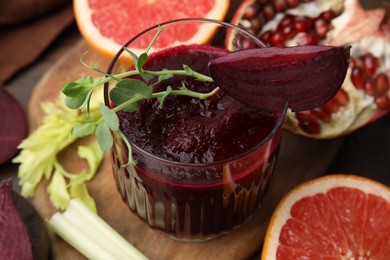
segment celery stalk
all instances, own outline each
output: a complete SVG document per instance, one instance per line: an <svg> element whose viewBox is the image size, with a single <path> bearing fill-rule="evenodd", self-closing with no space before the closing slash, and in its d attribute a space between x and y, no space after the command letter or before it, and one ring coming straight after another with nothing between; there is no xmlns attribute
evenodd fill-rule
<svg viewBox="0 0 390 260"><path fill-rule="evenodd" d="M77 250L82 254L90 259L115 259L111 254L111 253L98 247L97 248L92 238L95 236L89 236L78 229L71 224L64 216L59 213L55 213L51 218L49 223L51 227L56 233Z"/></svg>
<svg viewBox="0 0 390 260"><path fill-rule="evenodd" d="M148 259L142 254L136 248L129 243L108 224L86 206L78 199L72 199L64 213L55 213L48 222L52 229L67 242L88 258L95 259L97 255L99 259Z"/></svg>
<svg viewBox="0 0 390 260"><path fill-rule="evenodd" d="M124 254L128 256L132 256L138 259L145 257L139 253L139 251L130 244L109 225L104 220L99 217L82 203L80 200L72 200L69 205L71 211L64 212L64 215L71 213L77 213L77 217L73 219L77 220L78 219L88 219L88 223L86 223L91 230L95 230L106 240L105 244L111 246L110 244L115 244L118 248L116 249L122 250Z"/></svg>

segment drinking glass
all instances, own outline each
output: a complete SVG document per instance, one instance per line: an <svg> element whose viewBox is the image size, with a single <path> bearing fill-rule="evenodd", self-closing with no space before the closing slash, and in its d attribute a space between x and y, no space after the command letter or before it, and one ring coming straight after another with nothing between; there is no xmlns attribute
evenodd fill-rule
<svg viewBox="0 0 390 260"><path fill-rule="evenodd" d="M240 226L258 210L269 187L278 154L282 132L282 126L287 108L281 113L276 113L269 132L260 142L256 143L249 149L233 157L206 163L188 163L164 158L143 149L129 138L132 149L132 156L138 162L134 165L130 164L126 165L128 158L128 151L124 141L119 135L115 135L114 146L112 150L113 172L119 192L125 202L132 211L148 223L150 227L162 230L175 239L190 241L204 241L225 233ZM235 26L224 22L200 18L191 18L170 21L154 26L132 37L124 46L138 54L146 49L158 30L162 25L165 29L155 41L148 55L164 48L169 42L169 47L177 45L201 44L215 46L228 51L233 51L246 48L260 48L265 47L263 43L246 31ZM114 58L107 72L110 75L118 69L120 64L129 64L130 56L122 48ZM201 34L209 34L210 41L199 43L188 40L189 36L182 33L187 27L196 27ZM109 86L105 85L104 93L106 106L110 106L111 102L109 98Z"/></svg>

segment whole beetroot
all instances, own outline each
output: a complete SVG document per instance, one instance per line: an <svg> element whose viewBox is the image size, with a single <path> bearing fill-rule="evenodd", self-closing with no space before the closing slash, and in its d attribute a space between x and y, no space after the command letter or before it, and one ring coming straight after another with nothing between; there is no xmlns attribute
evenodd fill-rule
<svg viewBox="0 0 390 260"><path fill-rule="evenodd" d="M12 190L12 180L8 179L3 182L0 187L0 259L22 259L26 260L31 259L49 259L49 240L43 221L36 211L28 201Z"/></svg>

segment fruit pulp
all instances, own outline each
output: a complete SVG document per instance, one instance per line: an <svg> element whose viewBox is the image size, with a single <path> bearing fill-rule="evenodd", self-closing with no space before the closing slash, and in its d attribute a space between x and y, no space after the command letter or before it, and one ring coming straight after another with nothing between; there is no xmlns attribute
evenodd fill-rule
<svg viewBox="0 0 390 260"><path fill-rule="evenodd" d="M285 113L273 113L250 108L221 92L206 100L202 100L181 96L170 97L165 100L163 108L159 108L159 101L151 99L143 101L136 112L119 112L121 129L133 146L133 156L137 161L136 166L120 167L125 162L127 151L120 140L116 140L113 154L114 164L114 172L119 190L131 209L148 222L150 226L162 229L179 239L192 240L205 240L226 232L239 225L254 214L261 202L269 184L276 159L281 136L281 125ZM208 74L207 65L212 58L225 54L224 50L208 46L193 45L176 47L162 51L150 56L144 70L181 69L184 64L201 73ZM205 83L181 76L169 79L155 87L154 91L166 90L167 85L177 89L185 83L187 88L201 92L207 92L217 87L212 83Z"/></svg>

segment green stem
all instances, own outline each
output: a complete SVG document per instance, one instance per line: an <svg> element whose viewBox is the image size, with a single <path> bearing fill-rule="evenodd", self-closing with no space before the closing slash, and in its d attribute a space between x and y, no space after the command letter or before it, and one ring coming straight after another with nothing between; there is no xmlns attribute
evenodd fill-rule
<svg viewBox="0 0 390 260"><path fill-rule="evenodd" d="M131 104L135 103L136 102L140 101L144 99L147 99L145 98L140 96L136 96L119 105L111 109L115 112L119 112L120 111Z"/></svg>
<svg viewBox="0 0 390 260"><path fill-rule="evenodd" d="M196 98L201 99L206 99L214 95L219 91L219 87L216 88L210 92L206 93L201 93L189 90L190 89L186 89L172 90L169 94L170 96L177 95L187 96ZM162 91L162 92L153 93L152 96L152 98L156 98L161 97L165 95L166 91Z"/></svg>
<svg viewBox="0 0 390 260"><path fill-rule="evenodd" d="M205 82L213 82L213 79L210 77L200 73L193 71L192 71L190 75L189 74L187 71L183 70L171 70L155 71L151 71L145 70L144 72L153 76L158 76L171 74L176 76L191 76L197 79L198 80Z"/></svg>
<svg viewBox="0 0 390 260"><path fill-rule="evenodd" d="M198 80L205 82L213 82L212 78L203 74L199 73L195 71L192 71L191 75L189 75L187 71L183 70L171 70L155 71L151 71L145 70L144 73L149 74L153 76L159 76L171 74L176 76L191 76L197 79ZM98 85L101 85L107 83L112 80L119 80L123 78L132 76L137 75L139 75L139 72L135 70L130 70L132 71L129 71L118 74L104 78L99 81Z"/></svg>
<svg viewBox="0 0 390 260"><path fill-rule="evenodd" d="M206 93L201 93L189 90L190 89L186 89L172 90L169 94L170 96L175 95L180 95L192 97L200 99L206 99L214 95L220 90L218 86L217 88L216 88L210 92ZM117 106L112 109L114 112L118 112L125 108L126 107L134 103L142 100L147 98L139 96L136 96L131 99L130 99L123 103ZM151 97L149 98L156 98L164 96L166 94L166 90L161 92L153 93Z"/></svg>

